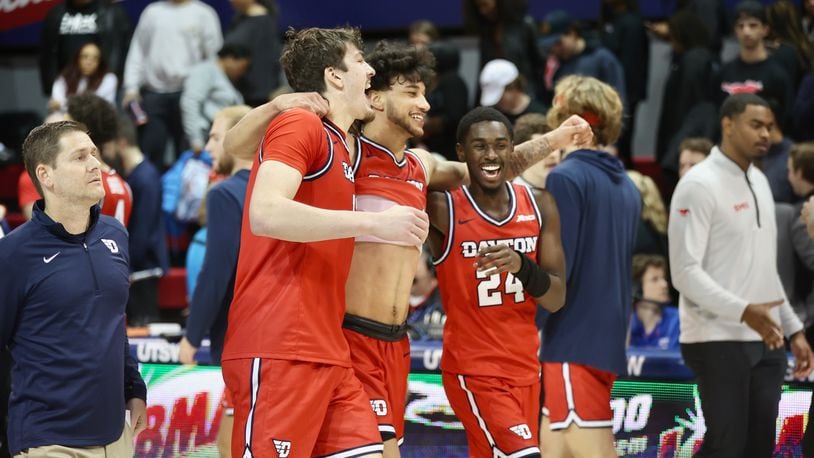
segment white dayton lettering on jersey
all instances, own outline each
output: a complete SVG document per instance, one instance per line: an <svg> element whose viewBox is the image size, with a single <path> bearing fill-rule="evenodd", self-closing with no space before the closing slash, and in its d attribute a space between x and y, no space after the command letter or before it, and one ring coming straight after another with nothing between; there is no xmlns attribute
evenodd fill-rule
<svg viewBox="0 0 814 458"><path fill-rule="evenodd" d="M477 257L479 250L483 248L500 244L504 244L521 253L529 253L534 251L537 246L538 236L528 236L515 238L494 240L472 241L465 241L461 242L461 250L463 258L470 258Z"/></svg>
<svg viewBox="0 0 814 458"><path fill-rule="evenodd" d="M108 239L101 239L101 240L108 249L114 254L119 252L119 249L117 244L114 240Z"/></svg>
<svg viewBox="0 0 814 458"><path fill-rule="evenodd" d="M291 441L272 439L279 458L284 458L288 457L291 451Z"/></svg>
<svg viewBox="0 0 814 458"><path fill-rule="evenodd" d="M520 424L518 425L509 427L509 429L523 439L527 440L532 438L532 435L530 429L527 424Z"/></svg>
<svg viewBox="0 0 814 458"><path fill-rule="evenodd" d="M343 173L346 179L350 181L351 182L355 182L355 179L353 169L346 161L342 161Z"/></svg>
<svg viewBox="0 0 814 458"><path fill-rule="evenodd" d="M387 415L388 410L387 408L387 404L385 400L377 399L373 399L375 400L370 400L370 402L372 409L377 416L383 416Z"/></svg>

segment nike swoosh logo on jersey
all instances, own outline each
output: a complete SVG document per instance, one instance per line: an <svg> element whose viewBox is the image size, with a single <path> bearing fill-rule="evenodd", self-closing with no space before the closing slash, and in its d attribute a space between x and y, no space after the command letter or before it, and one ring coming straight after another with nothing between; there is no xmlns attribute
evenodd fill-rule
<svg viewBox="0 0 814 458"><path fill-rule="evenodd" d="M460 219L458 220L458 224L461 225L465 224L475 219L473 218L468 219L464 220Z"/></svg>
<svg viewBox="0 0 814 458"><path fill-rule="evenodd" d="M43 262L47 264L49 263L61 253L62 252L57 252L57 253L49 257L43 257Z"/></svg>

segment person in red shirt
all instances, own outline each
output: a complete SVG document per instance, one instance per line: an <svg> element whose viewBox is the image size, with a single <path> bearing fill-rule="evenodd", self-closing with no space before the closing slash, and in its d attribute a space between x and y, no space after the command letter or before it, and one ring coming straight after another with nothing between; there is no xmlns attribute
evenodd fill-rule
<svg viewBox="0 0 814 458"><path fill-rule="evenodd" d="M256 155L249 179L234 294L222 358L223 375L235 407L232 455L245 457L380 456L383 448L367 395L352 370L350 353L341 328L345 307L345 284L353 250L353 236L373 236L401 244L419 246L426 236L428 221L423 211L400 205L380 213L354 212L354 178L344 134L354 120L367 118L372 111L364 93L375 71L364 60L358 29L309 29L289 33L281 59L289 83L297 92L318 91L331 108L323 121L311 111L292 109L281 113L269 124ZM317 111L326 112L328 107L315 100Z"/></svg>
<svg viewBox="0 0 814 458"><path fill-rule="evenodd" d="M540 457L538 423L541 367L537 358L539 340L535 319L538 304L550 312L558 311L565 302L565 261L560 236L559 213L553 198L547 191L508 182L508 162L513 148L512 128L508 119L493 108L481 107L473 110L462 118L457 131L457 150L459 158L466 161L471 184L445 193L431 193L427 199L431 226L429 240L434 257L442 299L447 315L443 337L442 380L450 404L465 428L470 456Z"/></svg>

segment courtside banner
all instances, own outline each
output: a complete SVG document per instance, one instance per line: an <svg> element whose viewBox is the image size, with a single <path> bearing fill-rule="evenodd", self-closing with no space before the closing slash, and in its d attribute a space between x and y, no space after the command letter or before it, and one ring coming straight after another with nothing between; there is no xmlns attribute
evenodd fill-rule
<svg viewBox="0 0 814 458"><path fill-rule="evenodd" d="M136 440L136 457L217 457L216 438L222 415L219 407L224 385L219 366L183 366L168 364L141 364L141 372L148 386L148 427ZM612 394L613 426L618 456L667 458L676 457L690 457L700 447L705 429L703 414L695 385L690 383L620 380L615 383ZM405 442L401 449L403 457L467 457L465 433L445 397L440 374L410 374L409 381ZM776 442L775 457L801 456L799 444L806 423L811 391L786 385L783 389L776 426Z"/></svg>

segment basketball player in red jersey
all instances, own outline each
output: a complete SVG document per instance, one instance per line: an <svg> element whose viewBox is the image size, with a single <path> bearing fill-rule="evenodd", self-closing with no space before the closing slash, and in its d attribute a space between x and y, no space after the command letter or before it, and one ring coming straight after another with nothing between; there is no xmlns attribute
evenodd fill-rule
<svg viewBox="0 0 814 458"><path fill-rule="evenodd" d="M424 212L399 205L381 213L354 212L354 179L344 134L354 120L367 118L371 109L364 93L374 72L362 56L359 32L354 29L307 29L290 33L281 60L289 82L296 91L318 91L329 103L332 111L323 121L312 112L299 109L284 111L269 124L257 154L248 185L234 295L222 360L223 375L235 405L232 454L240 457L379 456L383 448L367 395L353 372L348 346L341 329L345 308L345 284L355 236L374 236L401 244L419 246L426 235L428 223Z"/></svg>
<svg viewBox="0 0 814 458"><path fill-rule="evenodd" d="M457 132L457 150L459 158L466 160L471 184L443 194L431 193L427 201L431 224L430 245L434 255L442 298L447 315L443 340L442 377L445 391L452 407L466 430L470 456L539 457L538 426L540 382L539 341L535 320L537 304L552 312L561 309L565 299L564 256L560 238L559 214L554 200L547 191L509 183L507 163L513 149L511 124L505 116L491 108L481 107L473 110L461 119Z"/></svg>
<svg viewBox="0 0 814 458"><path fill-rule="evenodd" d="M464 163L439 160L429 153L420 149L404 150L409 138L422 135L425 115L429 108L425 95L426 85L432 74L433 58L428 52L409 47L380 44L368 59L376 72L367 95L375 116L364 125L362 135L348 137L350 145L355 147L354 171L358 211L378 212L396 205L405 205L424 210L427 188L447 189L457 187L468 178ZM367 391L385 446L385 456L398 457L398 446L403 440L404 414L409 366L409 346L404 325L409 309L409 296L419 254L415 246L403 246L376 237L357 237L346 292L347 314L345 320L345 335L351 348L355 372ZM580 142L591 137L590 127L580 118L574 117L543 138L518 146L506 163L508 176L515 176L553 151L572 141ZM251 112L227 134L225 146L234 154L245 154L256 148L256 138L269 117L276 115L275 109L262 105ZM313 109L322 109L315 100Z"/></svg>

